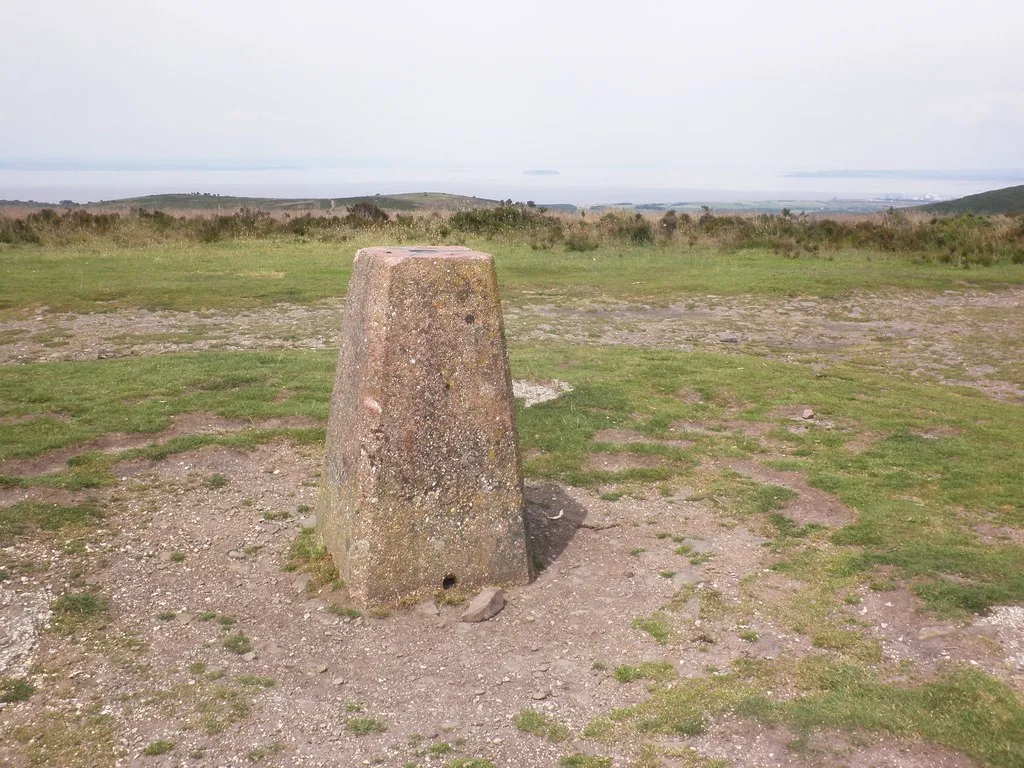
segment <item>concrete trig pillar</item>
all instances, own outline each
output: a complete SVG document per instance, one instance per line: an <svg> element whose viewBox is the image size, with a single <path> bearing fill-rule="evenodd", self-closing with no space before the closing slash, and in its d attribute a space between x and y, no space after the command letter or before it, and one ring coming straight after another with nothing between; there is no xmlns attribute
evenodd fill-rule
<svg viewBox="0 0 1024 768"><path fill-rule="evenodd" d="M468 588L528 582L530 575L523 510L523 490L505 338L492 256L459 247L379 247L359 250L355 259L342 329L341 349L328 422L324 476L317 518L317 534L328 548L354 599L364 604L388 603L454 586Z"/></svg>

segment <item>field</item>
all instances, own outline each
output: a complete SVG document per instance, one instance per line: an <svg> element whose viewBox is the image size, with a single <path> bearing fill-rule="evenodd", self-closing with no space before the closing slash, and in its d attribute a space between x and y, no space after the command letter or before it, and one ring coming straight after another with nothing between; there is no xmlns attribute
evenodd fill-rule
<svg viewBox="0 0 1024 768"><path fill-rule="evenodd" d="M460 623L462 594L363 614L354 606L310 534L346 284L357 247L420 234L360 229L338 239L273 234L212 240L105 236L0 245L0 763L13 766L338 765L468 768L701 768L789 766L1024 766L1024 265L1008 257L979 262L849 245L829 249L731 248L705 239L595 240L574 251L557 238L464 232L456 240L496 255L514 378L559 395L517 411L536 581L507 590L507 609L482 625Z"/></svg>

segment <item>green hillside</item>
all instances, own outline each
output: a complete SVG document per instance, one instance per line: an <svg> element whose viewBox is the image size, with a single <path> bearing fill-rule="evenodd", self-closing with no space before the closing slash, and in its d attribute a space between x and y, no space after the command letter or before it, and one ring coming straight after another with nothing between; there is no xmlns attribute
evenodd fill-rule
<svg viewBox="0 0 1024 768"><path fill-rule="evenodd" d="M955 200L921 206L919 210L932 213L947 213L951 214L970 212L981 214L1007 214L1024 213L1024 185L1010 187L963 197Z"/></svg>
<svg viewBox="0 0 1024 768"><path fill-rule="evenodd" d="M386 210L399 211L434 210L459 210L495 206L498 201L452 194L423 192L390 195L326 198L276 198L242 197L211 194L163 194L101 202L106 206L118 206L185 210L206 209L231 209L246 207L270 211L309 210L340 210L360 202L372 203Z"/></svg>
<svg viewBox="0 0 1024 768"><path fill-rule="evenodd" d="M383 209L397 212L424 211L453 211L492 207L501 201L453 194L424 192L403 194L326 198L279 198L234 196L205 193L160 194L87 203L83 207L109 209L113 208L181 211L218 210L229 212L243 207L268 211L309 211L334 209L343 213L346 207L362 202L372 203ZM0 207L55 208L55 204L18 201L0 201Z"/></svg>

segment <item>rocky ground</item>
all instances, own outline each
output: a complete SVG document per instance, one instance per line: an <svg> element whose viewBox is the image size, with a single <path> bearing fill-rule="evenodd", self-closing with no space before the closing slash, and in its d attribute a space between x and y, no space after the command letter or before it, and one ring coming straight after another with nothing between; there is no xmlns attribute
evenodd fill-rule
<svg viewBox="0 0 1024 768"><path fill-rule="evenodd" d="M464 607L439 600L360 616L345 610L344 592L317 588L307 573L285 571L293 541L310 525L320 475L318 449L278 441L249 452L213 449L117 465L117 487L77 493L34 488L0 489L3 506L27 499L74 503L93 497L107 512L102 527L73 543L21 538L3 551L5 563L31 563L0 584L0 674L13 678L31 672L36 691L28 702L0 706L0 763L7 765L109 765L174 766L489 766L554 766L573 752L606 755L618 766L967 766L974 763L952 750L873 733L820 732L796 751L794 732L730 716L713 716L702 735L657 741L661 763L640 763L643 748L634 738L604 743L580 735L589 722L646 698L646 684L615 679L618 666L664 661L681 677L712 677L739 658L795 660L814 652L809 637L788 631L779 611L806 587L769 569L771 557L759 526L729 519L691 488L609 500L597 492L528 481L528 523L543 568L532 584L505 590L506 608L481 624L460 621ZM667 308L598 301L566 308L527 303L505 310L511 340L551 339L760 354L821 367L853 360L983 391L1001 400L1024 402L1020 341L1024 336L1024 291L906 296L863 295L838 301L703 297ZM40 314L0 325L0 363L154 354L183 349L330 348L336 345L339 306L332 304L225 315L134 311L82 316ZM904 587L875 592L865 586L846 607L865 637L878 643L886 662L909 662L926 678L954 660L978 667L1024 692L1024 610L1007 606L973 622L940 622L920 612L917 598ZM854 512L795 473L780 473L753 462L733 462L732 470L795 491L784 510L794 521L838 528L853 519ZM98 623L70 635L54 631L50 601L84 579L97 586L110 604ZM663 645L633 622L677 600L672 641ZM171 430L228 432L252 426L194 413ZM515 723L524 710L534 710L561 728L536 736ZM68 456L50 456L17 470L37 473ZM542 400L546 385L526 382L518 391ZM628 443L637 436L609 432L602 441ZM681 542L698 557L680 557Z"/></svg>

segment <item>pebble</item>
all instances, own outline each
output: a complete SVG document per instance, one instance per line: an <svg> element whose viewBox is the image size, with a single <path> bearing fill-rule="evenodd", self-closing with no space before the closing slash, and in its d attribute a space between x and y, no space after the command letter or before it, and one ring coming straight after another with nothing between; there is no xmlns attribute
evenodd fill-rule
<svg viewBox="0 0 1024 768"><path fill-rule="evenodd" d="M801 418L805 420L810 420L815 417L815 413L812 409L808 408L803 410L801 414Z"/></svg>
<svg viewBox="0 0 1024 768"><path fill-rule="evenodd" d="M542 688L535 691L531 694L531 698L538 701L546 699L552 694L550 688Z"/></svg>
<svg viewBox="0 0 1024 768"><path fill-rule="evenodd" d="M344 678L340 677L337 677L332 680L332 685L336 687L342 686L346 682Z"/></svg>
<svg viewBox="0 0 1024 768"><path fill-rule="evenodd" d="M321 664L317 669L318 673L322 674L327 672L329 668L327 664Z"/></svg>
<svg viewBox="0 0 1024 768"><path fill-rule="evenodd" d="M483 590L474 598L461 616L463 622L475 623L485 621L493 617L504 608L505 602L502 589L491 587Z"/></svg>
<svg viewBox="0 0 1024 768"><path fill-rule="evenodd" d="M739 335L730 331L725 333L719 334L718 338L720 342L734 344L739 343L740 339Z"/></svg>
<svg viewBox="0 0 1024 768"><path fill-rule="evenodd" d="M250 662L254 661L257 657L257 653L250 651L241 656L244 661Z"/></svg>
<svg viewBox="0 0 1024 768"><path fill-rule="evenodd" d="M921 628L918 633L918 639L923 641L951 634L956 631L956 627L949 625L939 625L935 626L926 626Z"/></svg>
<svg viewBox="0 0 1024 768"><path fill-rule="evenodd" d="M228 558L239 560L246 559L245 553L237 550L232 550L227 553Z"/></svg>

